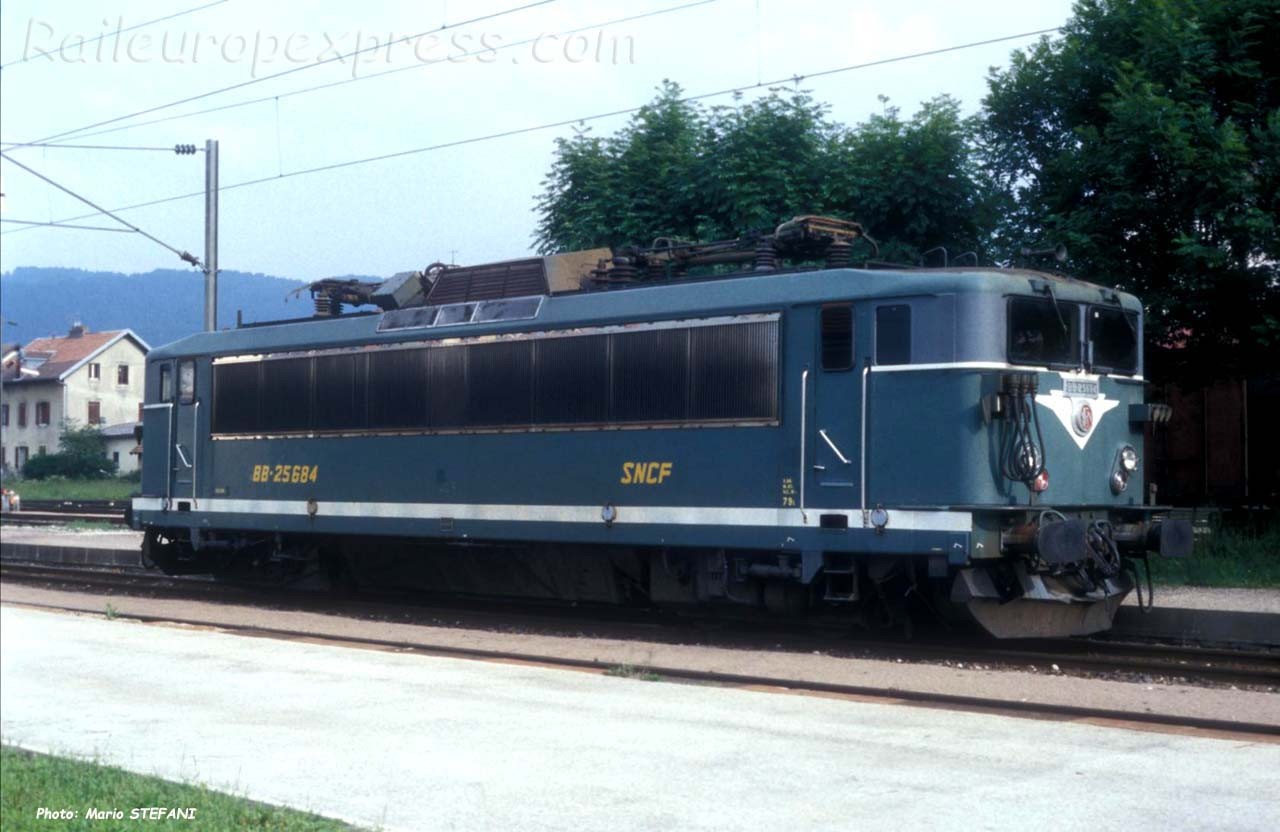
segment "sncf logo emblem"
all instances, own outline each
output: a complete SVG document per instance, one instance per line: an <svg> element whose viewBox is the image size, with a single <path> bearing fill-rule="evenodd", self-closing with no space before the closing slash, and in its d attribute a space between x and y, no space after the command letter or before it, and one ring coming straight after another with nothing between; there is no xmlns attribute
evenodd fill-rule
<svg viewBox="0 0 1280 832"><path fill-rule="evenodd" d="M1093 425L1093 411L1090 405L1086 402L1080 402L1076 407L1073 425L1076 433L1081 436L1086 436L1091 432Z"/></svg>
<svg viewBox="0 0 1280 832"><path fill-rule="evenodd" d="M1098 424L1107 413L1119 405L1119 401L1107 398L1100 390L1097 379L1061 373L1063 388L1036 395L1035 401L1052 412L1075 443L1081 450L1086 446Z"/></svg>

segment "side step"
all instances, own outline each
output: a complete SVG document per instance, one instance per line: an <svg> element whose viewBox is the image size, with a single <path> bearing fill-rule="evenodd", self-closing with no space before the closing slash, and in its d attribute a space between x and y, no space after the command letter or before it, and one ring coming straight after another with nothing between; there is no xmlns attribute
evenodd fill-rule
<svg viewBox="0 0 1280 832"><path fill-rule="evenodd" d="M836 552L824 552L822 573L824 577L825 592L823 600L828 602L845 603L855 602L859 600L857 567L853 554Z"/></svg>

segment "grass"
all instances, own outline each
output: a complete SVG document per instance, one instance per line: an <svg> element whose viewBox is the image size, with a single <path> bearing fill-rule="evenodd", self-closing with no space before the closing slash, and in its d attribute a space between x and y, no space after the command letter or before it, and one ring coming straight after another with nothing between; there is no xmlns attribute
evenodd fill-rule
<svg viewBox="0 0 1280 832"><path fill-rule="evenodd" d="M1255 534L1229 529L1216 529L1207 534L1197 534L1195 549L1190 557L1183 559L1168 559L1153 555L1150 559L1154 581L1161 584L1214 587L1280 588L1280 527L1274 527L1268 531Z"/></svg>
<svg viewBox="0 0 1280 832"><path fill-rule="evenodd" d="M6 479L5 486L17 492L23 500L46 500L67 499L90 500L120 500L129 498L138 488L138 481L124 478L113 478L97 480L84 480L56 477L43 480L28 480Z"/></svg>
<svg viewBox="0 0 1280 832"><path fill-rule="evenodd" d="M662 676L644 668L627 664L613 665L605 671L605 675L609 676L634 679L645 681L660 681Z"/></svg>
<svg viewBox="0 0 1280 832"><path fill-rule="evenodd" d="M259 803L196 785L175 783L92 762L42 755L5 745L0 748L0 827L7 832L56 829L92 829L98 832L149 830L278 830L285 832L349 832L356 827L308 813ZM195 808L194 819L130 819L131 811L142 807ZM76 819L50 819L36 816L40 808L76 812ZM86 814L89 809L123 813L123 818L89 819Z"/></svg>
<svg viewBox="0 0 1280 832"><path fill-rule="evenodd" d="M101 521L70 520L51 527L54 532L63 532L94 533L127 530L127 526ZM15 525L24 525L23 512L0 514L0 524L11 523Z"/></svg>

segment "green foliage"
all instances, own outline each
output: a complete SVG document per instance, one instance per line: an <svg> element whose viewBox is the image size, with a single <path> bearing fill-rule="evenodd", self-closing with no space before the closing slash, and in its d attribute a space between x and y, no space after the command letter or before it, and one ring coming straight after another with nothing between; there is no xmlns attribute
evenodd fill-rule
<svg viewBox="0 0 1280 832"><path fill-rule="evenodd" d="M26 480L19 483L6 482L6 487L13 487L19 494L23 500L51 500L55 499L84 500L122 500L133 496L138 490L138 480L128 477L97 479L69 479L58 475L41 480Z"/></svg>
<svg viewBox="0 0 1280 832"><path fill-rule="evenodd" d="M87 829L114 832L143 828L151 830L201 830L267 829L288 832L333 832L356 829L348 824L311 814L243 799L198 785L179 784L90 761L74 760L37 754L9 746L0 747L0 827L6 830ZM130 810L136 807L196 808L195 820L130 820ZM80 814L77 820L36 819L39 807L70 810ZM123 820L88 820L84 815L88 808L124 811Z"/></svg>
<svg viewBox="0 0 1280 832"><path fill-rule="evenodd" d="M612 666L605 670L605 675L614 677L634 679L642 681L661 681L662 677L658 674L645 668L627 664L621 664Z"/></svg>
<svg viewBox="0 0 1280 832"><path fill-rule="evenodd" d="M972 151L973 121L960 118L958 102L944 96L926 104L912 119L903 121L893 107L852 129L827 119L827 108L802 91L773 90L760 99L707 109L683 99L680 86L666 81L655 98L615 135L604 139L583 131L557 142L556 156L538 203L537 247L542 253L627 244L649 245L658 237L697 240L722 239L772 227L799 214L821 212L863 221L885 247L884 253L913 261L933 246L977 250L984 248L994 192L982 184Z"/></svg>
<svg viewBox="0 0 1280 832"><path fill-rule="evenodd" d="M26 479L40 480L56 477L99 479L114 477L117 464L108 458L106 451L106 440L101 431L95 426L76 427L73 423L67 422L60 433L60 449L57 453L40 455L30 458L23 467L22 474Z"/></svg>
<svg viewBox="0 0 1280 832"><path fill-rule="evenodd" d="M983 134L986 163L1008 199L1000 230L1008 255L1028 241L1065 242L1072 255L1067 267L1078 276L1134 292L1147 304L1148 333L1158 343L1188 343L1202 365L1245 370L1258 366L1266 349L1280 345L1280 228L1280 50L1280 18L1273 0L1080 0L1060 39L1046 40L1015 56L1009 69L992 74Z"/></svg>
<svg viewBox="0 0 1280 832"><path fill-rule="evenodd" d="M874 115L856 130L846 131L834 139L839 147L824 178L827 205L851 212L881 243L881 259L916 263L928 248L945 245L952 256L970 251L986 256L995 222L998 194L982 173L971 141L980 126L975 118L961 118L959 101L943 96L923 104L919 112L909 120L902 119L897 108L887 106L882 114Z"/></svg>
<svg viewBox="0 0 1280 832"><path fill-rule="evenodd" d="M1060 36L1014 54L1009 68L992 73L982 115L962 119L957 101L940 96L906 119L892 106L853 128L829 121L826 107L800 91L773 90L764 98L706 110L670 82L616 134L602 139L586 130L560 142L538 206L537 247L544 253L606 245L649 244L658 237L710 240L770 227L798 213L820 212L859 220L882 242L882 258L913 262L934 246L977 253L984 261L1016 262L1022 246L1064 243L1071 255L1066 267L1075 276L1135 293L1146 302L1148 343L1187 347L1178 375L1209 367L1218 374L1266 368L1266 355L1280 347L1280 48L1280 17L1274 0L1080 0Z"/></svg>
<svg viewBox="0 0 1280 832"><path fill-rule="evenodd" d="M831 158L840 148L832 140L841 128L826 121L826 107L799 90L786 95L776 90L758 100L729 107L714 107L705 118L698 176L694 182L700 220L697 235L704 239L731 238L752 230L770 230L791 217L823 209L824 174L836 161Z"/></svg>
<svg viewBox="0 0 1280 832"><path fill-rule="evenodd" d="M1182 559L1150 558L1154 580L1160 584L1217 587L1239 587L1280 588L1280 526L1260 531L1225 529L1214 529L1210 534L1198 535L1193 553L1190 557Z"/></svg>

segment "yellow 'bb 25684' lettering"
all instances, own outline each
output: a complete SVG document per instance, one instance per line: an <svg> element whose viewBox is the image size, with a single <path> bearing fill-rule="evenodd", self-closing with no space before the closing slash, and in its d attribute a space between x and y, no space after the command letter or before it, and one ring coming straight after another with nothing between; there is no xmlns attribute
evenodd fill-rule
<svg viewBox="0 0 1280 832"><path fill-rule="evenodd" d="M254 465L252 472L252 481L256 483L277 483L296 484L315 483L318 478L318 465Z"/></svg>
<svg viewBox="0 0 1280 832"><path fill-rule="evenodd" d="M620 484L653 485L660 484L668 477L672 475L673 463L669 462L653 461L649 462L627 462L623 464Z"/></svg>

